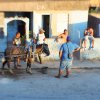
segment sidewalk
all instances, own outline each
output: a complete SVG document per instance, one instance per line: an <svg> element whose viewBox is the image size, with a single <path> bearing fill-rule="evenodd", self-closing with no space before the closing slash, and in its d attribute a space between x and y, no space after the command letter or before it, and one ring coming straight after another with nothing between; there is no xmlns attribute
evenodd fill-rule
<svg viewBox="0 0 100 100"><path fill-rule="evenodd" d="M100 68L100 60L84 60L82 61L78 60L74 60L72 68Z"/></svg>
<svg viewBox="0 0 100 100"><path fill-rule="evenodd" d="M73 63L72 68L100 68L100 61L98 60L84 60L82 61L78 60L74 60ZM53 68L59 68L59 64L60 64L59 60L57 61L46 61L42 64L41 64L38 62L32 63L32 68L40 68L44 67ZM26 62L21 62L22 67L20 68L26 68ZM0 61L0 69L2 67L2 63ZM13 63L11 63L12 68L13 67Z"/></svg>
<svg viewBox="0 0 100 100"><path fill-rule="evenodd" d="M100 61L96 61L98 60L95 61L89 60L85 61L87 60L82 61L78 60L74 60L73 63L72 68L100 68ZM60 62L58 61L48 61L50 62L45 62L42 64L36 63L32 64L32 68L39 68L43 67L54 68L59 68L59 66Z"/></svg>
<svg viewBox="0 0 100 100"><path fill-rule="evenodd" d="M84 60L82 61L78 60L74 60L73 63L72 68L100 68L100 61L98 60L93 60L95 61L91 60L86 60L88 61ZM32 63L32 68L40 68L44 67L53 68L59 68L59 66L60 62L58 61L47 61L46 63L46 61L42 64L41 64L38 62ZM25 68L26 66L26 62L21 62L22 67ZM13 64L14 63L10 64L13 65ZM0 65L1 67L1 63Z"/></svg>

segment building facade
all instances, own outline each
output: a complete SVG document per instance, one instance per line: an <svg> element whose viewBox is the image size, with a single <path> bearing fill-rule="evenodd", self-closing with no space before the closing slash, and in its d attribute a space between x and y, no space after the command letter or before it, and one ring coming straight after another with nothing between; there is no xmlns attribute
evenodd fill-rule
<svg viewBox="0 0 100 100"><path fill-rule="evenodd" d="M93 7L100 7L100 0L90 0L90 6Z"/></svg>
<svg viewBox="0 0 100 100"><path fill-rule="evenodd" d="M9 43L11 43L17 31L21 32L21 36L26 36L26 40L30 39L29 38L29 34L30 32L35 34L37 35L40 28L43 28L45 31L45 35L47 39L52 38L58 35L63 32L64 29L68 29L69 35L71 36L72 40L73 41L79 44L80 38L83 37L83 33L85 28L87 27L88 15L89 0L5 0L0 0L0 52L3 52Z"/></svg>

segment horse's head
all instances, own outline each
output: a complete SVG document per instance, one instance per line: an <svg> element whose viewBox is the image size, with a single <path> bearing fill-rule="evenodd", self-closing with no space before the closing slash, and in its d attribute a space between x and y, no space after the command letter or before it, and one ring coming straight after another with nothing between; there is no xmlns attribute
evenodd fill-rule
<svg viewBox="0 0 100 100"><path fill-rule="evenodd" d="M37 46L36 50L38 54L39 53L41 53L39 54L44 53L48 56L50 55L50 52L47 44L45 44Z"/></svg>
<svg viewBox="0 0 100 100"><path fill-rule="evenodd" d="M47 44L43 44L43 53L45 53L48 57L50 54L50 52Z"/></svg>

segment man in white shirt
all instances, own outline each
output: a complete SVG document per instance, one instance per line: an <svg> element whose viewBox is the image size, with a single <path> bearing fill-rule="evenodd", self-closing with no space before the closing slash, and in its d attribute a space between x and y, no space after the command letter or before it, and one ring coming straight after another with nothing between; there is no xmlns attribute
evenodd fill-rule
<svg viewBox="0 0 100 100"><path fill-rule="evenodd" d="M42 28L41 30L40 28L39 33L37 36L37 42L38 46L39 44L43 44L45 41L45 36L44 32L45 32Z"/></svg>
<svg viewBox="0 0 100 100"><path fill-rule="evenodd" d="M45 39L46 40L44 32L45 32L42 28L41 30L40 28L39 33L37 36L37 47L40 46L44 47L43 48L43 52L47 55L45 56L49 56L50 54L49 47L48 49L48 44L45 43Z"/></svg>

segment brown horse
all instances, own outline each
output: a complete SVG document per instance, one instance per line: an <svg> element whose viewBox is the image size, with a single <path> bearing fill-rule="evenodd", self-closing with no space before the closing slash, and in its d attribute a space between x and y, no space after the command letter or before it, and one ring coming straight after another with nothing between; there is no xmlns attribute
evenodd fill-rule
<svg viewBox="0 0 100 100"><path fill-rule="evenodd" d="M10 66L10 62L14 62L14 67L17 68L17 64L15 63L17 63L17 59L20 58L21 60L25 60L27 56L28 53L23 46L18 47L16 46L11 46L7 47L4 53L4 57L5 59L2 63L2 71L4 74L4 70L5 64L7 64L9 71L9 72L13 74L13 72ZM30 58L29 55L27 59L31 59ZM29 60L26 62L28 63ZM29 64L27 64L27 65L28 65ZM30 73L31 73L31 72L30 71Z"/></svg>
<svg viewBox="0 0 100 100"><path fill-rule="evenodd" d="M37 44L36 49L34 53L35 54L37 54L40 62L41 65L42 63L42 59L41 54L43 54L43 53L47 55L48 57L50 54L50 52L47 44L40 44L42 45L38 45Z"/></svg>

